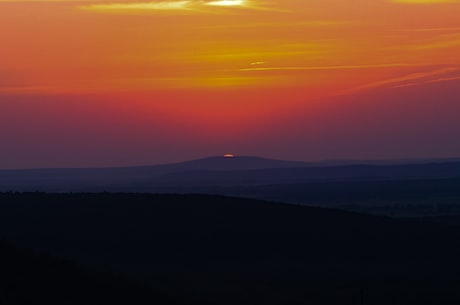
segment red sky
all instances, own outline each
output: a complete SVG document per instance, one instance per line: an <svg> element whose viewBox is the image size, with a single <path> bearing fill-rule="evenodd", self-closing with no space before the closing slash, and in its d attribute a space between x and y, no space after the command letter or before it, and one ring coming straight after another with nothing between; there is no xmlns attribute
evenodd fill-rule
<svg viewBox="0 0 460 305"><path fill-rule="evenodd" d="M202 0L159 1L139 0L44 1L34 0L0 0L0 168L109 166L150 164L182 160L232 152L241 155L257 155L282 159L313 160L336 158L375 159L394 158L460 157L460 5L460 1L408 0L226 0L222 1Z"/></svg>

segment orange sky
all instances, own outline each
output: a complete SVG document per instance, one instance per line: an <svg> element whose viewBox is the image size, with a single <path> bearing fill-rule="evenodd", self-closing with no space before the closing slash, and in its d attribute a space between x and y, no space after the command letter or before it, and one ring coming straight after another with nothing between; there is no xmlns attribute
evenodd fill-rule
<svg viewBox="0 0 460 305"><path fill-rule="evenodd" d="M460 147L455 140L460 134L460 95L460 21L460 1L408 0L222 0L181 0L177 1L109 0L76 1L62 0L0 0L0 140L9 147L0 152L0 168L48 166L78 166L142 164L172 161L229 152L293 159L433 157L460 156ZM67 149L37 148L37 141L51 148L65 142ZM421 135L429 132L438 143L427 142ZM393 116L382 120L382 107ZM108 149L113 156L106 161L103 156ZM108 144L101 144L98 137L108 140Z"/></svg>

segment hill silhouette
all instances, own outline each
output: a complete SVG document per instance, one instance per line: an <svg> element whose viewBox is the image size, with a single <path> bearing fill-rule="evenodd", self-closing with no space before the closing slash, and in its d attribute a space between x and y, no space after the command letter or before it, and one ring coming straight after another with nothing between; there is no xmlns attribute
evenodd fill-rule
<svg viewBox="0 0 460 305"><path fill-rule="evenodd" d="M234 158L212 157L176 163L147 166L129 167L99 168L74 168L7 170L0 170L0 190L7 191L57 191L61 192L72 191L99 191L111 188L115 186L127 185L134 186L141 183L156 181L161 182L164 176L169 174L200 170L217 170L228 171L251 170L267 168L291 168L308 166L309 163L290 161L275 160L257 157L245 156Z"/></svg>
<svg viewBox="0 0 460 305"><path fill-rule="evenodd" d="M59 259L49 255L35 253L19 248L10 242L0 241L0 304L5 305L37 305L42 304L59 305L66 304L70 305L91 304L149 304L174 305L185 304L175 301L169 297L152 291L149 287L130 281L123 277L109 273L91 272L70 261Z"/></svg>
<svg viewBox="0 0 460 305"><path fill-rule="evenodd" d="M361 287L365 292L366 304L420 305L431 304L458 304L460 297L457 278L460 271L460 227L371 216L334 210L289 205L253 200L204 195L163 195L107 193L88 194L0 193L0 231L3 236L25 246L75 260L90 268L109 269L124 273L181 299L191 299L216 304L358 304Z"/></svg>
<svg viewBox="0 0 460 305"><path fill-rule="evenodd" d="M75 192L88 191L97 192L101 191L130 192L164 192L168 193L189 192L198 187L243 186L253 186L279 184L299 184L316 182L345 181L407 180L460 178L460 162L453 160L449 160L426 163L400 164L369 164L337 165L338 161L311 163L276 160L254 157L243 156L234 158L214 157L177 163L152 166L116 168L60 169L10 170L0 172L0 190L7 191L22 191Z"/></svg>

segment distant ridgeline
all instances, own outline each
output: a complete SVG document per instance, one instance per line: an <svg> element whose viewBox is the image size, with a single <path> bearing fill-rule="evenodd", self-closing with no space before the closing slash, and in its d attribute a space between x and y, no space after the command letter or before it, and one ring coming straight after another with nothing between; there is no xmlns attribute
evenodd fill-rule
<svg viewBox="0 0 460 305"><path fill-rule="evenodd" d="M423 160L410 163L374 161L326 161L315 163L284 161L253 157L238 156L228 154L222 157L213 157L179 163L139 167L88 169L48 169L0 171L0 190L9 191L84 192L135 192L158 193L200 193L239 196L314 206L332 207L361 212L402 217L423 216L443 216L460 214L459 202L460 196L460 162L456 160Z"/></svg>
<svg viewBox="0 0 460 305"><path fill-rule="evenodd" d="M207 195L160 195L117 193L84 194L4 193L0 196L0 236L27 248L75 261L86 268L98 271L111 270L119 272L177 300L195 300L198 304L247 305L341 304L348 305L360 304L362 290L365 304L380 305L407 305L460 304L458 277L460 270L460 227L417 221L399 220L334 210ZM7 245L0 244L2 289L7 297L6 304L109 304L169 304L167 300L145 289L122 280L88 274L73 265L17 251ZM97 294L93 299L87 296L93 293Z"/></svg>

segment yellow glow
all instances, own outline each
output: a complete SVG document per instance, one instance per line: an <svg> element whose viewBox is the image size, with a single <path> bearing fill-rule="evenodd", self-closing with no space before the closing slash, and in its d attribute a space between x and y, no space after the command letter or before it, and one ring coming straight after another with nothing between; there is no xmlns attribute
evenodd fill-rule
<svg viewBox="0 0 460 305"><path fill-rule="evenodd" d="M217 6L243 6L245 2L244 0L222 0L220 1L213 1L205 3L208 5Z"/></svg>

